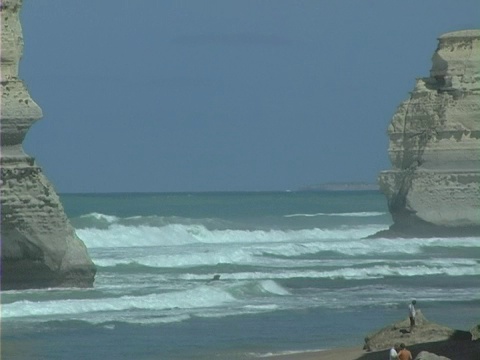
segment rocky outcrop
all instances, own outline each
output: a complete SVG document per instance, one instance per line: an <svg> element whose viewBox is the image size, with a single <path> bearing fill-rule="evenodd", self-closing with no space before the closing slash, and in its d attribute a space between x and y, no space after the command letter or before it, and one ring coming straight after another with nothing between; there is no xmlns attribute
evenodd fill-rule
<svg viewBox="0 0 480 360"><path fill-rule="evenodd" d="M470 330L470 332L472 336L472 340L480 340L480 324L475 326Z"/></svg>
<svg viewBox="0 0 480 360"><path fill-rule="evenodd" d="M1 98L0 109L1 151L0 155L1 175L0 191L1 199L1 290L12 289L69 286L88 287L93 285L95 268L82 241L77 237L65 214L59 199L53 188L33 159L24 153L22 146L23 139L33 123L42 117L42 111L30 96L22 80L18 79L18 67L23 49L23 40L19 14L22 4L22 0L4 0L0 2L1 20L1 59L0 66Z"/></svg>
<svg viewBox="0 0 480 360"><path fill-rule="evenodd" d="M396 344L405 344L406 348L411 351L413 358L417 360L446 360L451 359L474 360L478 360L480 352L480 341L472 341L472 335L469 331L455 330L445 326L437 324L426 319L421 310L417 309L416 320L416 325L411 333L410 328L410 322L408 318L394 323L368 335L365 339L364 348L367 352L358 360L371 360L384 359L388 358L389 349Z"/></svg>
<svg viewBox="0 0 480 360"><path fill-rule="evenodd" d="M410 332L410 322L408 318L388 326L374 333L367 336L365 340L364 348L370 351L386 349L391 348L396 343L404 343L408 347L413 345L461 338L470 340L470 334L466 331L462 332L428 321L424 316L420 310L417 310L416 321L416 326L412 332Z"/></svg>
<svg viewBox="0 0 480 360"><path fill-rule="evenodd" d="M440 37L438 46L432 58L432 67L429 77L417 79L415 87L407 100L400 104L394 115L388 128L389 144L389 155L392 166L391 170L380 172L379 183L381 190L386 196L394 224L390 230L417 236L428 235L480 235L480 227L480 65L480 30L465 30L445 34Z"/></svg>
<svg viewBox="0 0 480 360"><path fill-rule="evenodd" d="M415 358L415 360L450 360L449 358L442 356L437 355L426 351L421 351Z"/></svg>

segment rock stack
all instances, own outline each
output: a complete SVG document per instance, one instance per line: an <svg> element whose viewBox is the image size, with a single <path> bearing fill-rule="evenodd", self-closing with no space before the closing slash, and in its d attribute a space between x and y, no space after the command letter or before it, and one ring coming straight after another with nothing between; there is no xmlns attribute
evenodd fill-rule
<svg viewBox="0 0 480 360"><path fill-rule="evenodd" d="M440 35L438 46L432 58L433 65L429 77L417 79L415 87L407 100L400 104L388 127L389 145L389 155L392 166L391 170L381 172L379 179L380 188L387 198L394 223L390 231L417 236L446 236L480 235L480 52L480 30L463 30Z"/></svg>
<svg viewBox="0 0 480 360"><path fill-rule="evenodd" d="M18 77L18 66L23 50L23 40L19 14L23 0L1 0L0 4L1 18L1 51L0 74L1 89L0 116L1 145L0 162L1 172L0 185L1 207L1 290L63 286L92 287L96 270L88 255L86 247L76 235L65 214L59 199L53 188L33 159L24 153L22 143L27 132L33 123L42 117L42 110L31 98L25 85Z"/></svg>

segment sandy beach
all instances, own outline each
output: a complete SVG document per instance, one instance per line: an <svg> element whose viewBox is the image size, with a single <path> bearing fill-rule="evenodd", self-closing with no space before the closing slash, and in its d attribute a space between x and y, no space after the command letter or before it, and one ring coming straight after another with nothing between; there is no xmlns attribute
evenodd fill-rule
<svg viewBox="0 0 480 360"><path fill-rule="evenodd" d="M347 360L360 359L362 356L374 354L375 353L367 353L360 347L345 348L333 349L321 351L311 352L299 353L284 355L269 356L267 359L280 360L310 360L314 359L329 360Z"/></svg>
<svg viewBox="0 0 480 360"><path fill-rule="evenodd" d="M406 348L411 351L414 359L421 351L426 351L449 358L453 360L480 360L480 341L460 340L448 340L444 341L418 344ZM383 360L388 359L388 350L384 350L367 352L360 345L357 347L334 349L316 352L309 352L275 356L268 357L269 360Z"/></svg>

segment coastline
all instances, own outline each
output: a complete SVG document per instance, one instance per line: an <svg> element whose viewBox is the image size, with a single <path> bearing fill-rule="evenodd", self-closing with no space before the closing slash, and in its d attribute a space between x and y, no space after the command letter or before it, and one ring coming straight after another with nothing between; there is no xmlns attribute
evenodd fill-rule
<svg viewBox="0 0 480 360"><path fill-rule="evenodd" d="M356 347L348 347L309 352L300 352L292 354L282 354L264 357L269 360L383 360L388 358L388 349L367 352L360 345ZM445 341L429 342L412 345L407 347L412 353L414 359L420 352L425 351L451 359L460 360L478 360L480 355L480 341L464 340L443 340Z"/></svg>
<svg viewBox="0 0 480 360"><path fill-rule="evenodd" d="M279 354L265 357L266 359L271 360L338 360L349 360L358 359L368 353L364 350L363 350L361 346L355 347L346 347L330 349L315 351L297 352L289 354Z"/></svg>

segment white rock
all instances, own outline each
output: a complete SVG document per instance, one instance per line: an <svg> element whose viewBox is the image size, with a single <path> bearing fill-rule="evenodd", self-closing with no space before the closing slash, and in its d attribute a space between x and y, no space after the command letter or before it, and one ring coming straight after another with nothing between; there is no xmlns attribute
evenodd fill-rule
<svg viewBox="0 0 480 360"><path fill-rule="evenodd" d="M74 286L85 287L92 286L96 269L87 252L85 245L76 235L65 214L59 199L53 188L33 159L24 153L22 146L23 139L33 123L42 117L42 110L31 98L25 85L18 77L18 66L23 50L23 40L19 14L22 4L22 0L3 0L0 5L1 17L1 57L0 61L1 101L0 123L1 127L1 180L0 184L1 206L1 237L2 289L12 289L63 286Z"/></svg>
<svg viewBox="0 0 480 360"><path fill-rule="evenodd" d="M431 225L453 229L467 229L472 232L480 234L480 198L479 194L480 178L480 69L480 30L465 30L445 34L440 37L438 46L432 58L432 67L429 77L418 79L409 99L400 104L395 113L388 128L389 142L389 153L392 169L380 173L379 180L380 187L387 197L390 210L397 229L414 229L418 227Z"/></svg>

